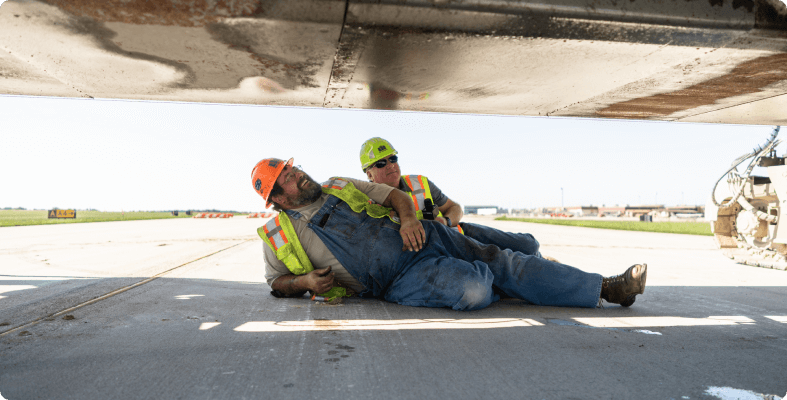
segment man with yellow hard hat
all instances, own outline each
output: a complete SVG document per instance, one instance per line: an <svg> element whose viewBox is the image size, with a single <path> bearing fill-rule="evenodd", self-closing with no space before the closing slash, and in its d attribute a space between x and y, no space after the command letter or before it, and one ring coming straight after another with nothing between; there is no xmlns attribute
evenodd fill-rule
<svg viewBox="0 0 787 400"><path fill-rule="evenodd" d="M541 257L538 242L532 234L507 232L477 224L460 222L463 215L462 207L447 196L430 180L422 175L410 175L402 176L398 159L398 153L389 141L375 136L363 143L360 153L361 166L370 181L390 186L408 193L416 208L419 219L431 219L456 230L482 243L495 245L501 248ZM430 215L423 216L423 211L429 208L430 204L437 207ZM551 258L546 257L552 261L557 261Z"/></svg>
<svg viewBox="0 0 787 400"><path fill-rule="evenodd" d="M474 310L483 308L499 298L495 291L539 305L582 307L596 307L602 299L629 307L645 289L647 267L643 264L634 265L620 275L608 278L534 256L480 243L440 224L418 221L413 203L407 194L389 186L348 178L334 177L320 185L290 161L267 157L256 164L251 175L253 189L280 213L257 230L263 242L267 281L276 297L302 296L306 291L329 298L347 296L350 289L363 297L371 297L410 306L449 307L458 310Z"/></svg>

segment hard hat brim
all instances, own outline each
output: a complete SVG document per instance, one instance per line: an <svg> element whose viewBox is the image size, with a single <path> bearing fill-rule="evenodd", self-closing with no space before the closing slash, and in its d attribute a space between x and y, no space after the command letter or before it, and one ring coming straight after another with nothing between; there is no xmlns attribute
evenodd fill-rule
<svg viewBox="0 0 787 400"><path fill-rule="evenodd" d="M285 167L285 166L292 167L294 160L294 158L290 158L287 162L280 165L275 172L274 182L278 180L278 178ZM272 200L270 194L273 188L273 185L271 185L270 190L267 191L267 193L263 193L264 198L266 198L266 208L270 208L272 204Z"/></svg>

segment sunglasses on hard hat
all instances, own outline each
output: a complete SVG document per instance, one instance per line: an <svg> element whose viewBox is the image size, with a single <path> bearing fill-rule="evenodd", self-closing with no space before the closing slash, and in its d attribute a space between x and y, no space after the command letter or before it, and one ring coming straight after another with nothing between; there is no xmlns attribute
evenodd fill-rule
<svg viewBox="0 0 787 400"><path fill-rule="evenodd" d="M397 163L398 159L398 158L395 154L387 159L388 160L384 159L379 160L372 165L377 168L382 168L386 166L389 161L392 164Z"/></svg>

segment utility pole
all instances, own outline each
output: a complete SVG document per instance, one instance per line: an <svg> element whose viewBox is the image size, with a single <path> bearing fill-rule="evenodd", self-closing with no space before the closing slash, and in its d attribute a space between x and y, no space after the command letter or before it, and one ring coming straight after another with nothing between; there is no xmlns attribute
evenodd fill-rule
<svg viewBox="0 0 787 400"><path fill-rule="evenodd" d="M563 189L561 186L561 210L565 209L564 208L563 195Z"/></svg>

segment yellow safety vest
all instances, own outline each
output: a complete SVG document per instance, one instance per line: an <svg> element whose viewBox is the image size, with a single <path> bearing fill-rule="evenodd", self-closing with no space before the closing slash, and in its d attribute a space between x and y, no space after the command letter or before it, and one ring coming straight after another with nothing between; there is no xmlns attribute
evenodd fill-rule
<svg viewBox="0 0 787 400"><path fill-rule="evenodd" d="M292 274L297 275L307 274L314 269L299 240L292 224L286 213L280 212L277 216L271 219L263 226L257 230L259 236L276 254L277 259L281 260ZM377 204L371 204L368 196L359 190L349 181L342 178L335 177L322 184L323 192L337 197L346 202L354 212L367 211L368 215L375 218L390 217L393 221L399 223L398 218L391 217L391 209ZM330 299L336 297L347 297L346 288L334 287L327 292L319 295Z"/></svg>
<svg viewBox="0 0 787 400"><path fill-rule="evenodd" d="M434 203L427 177L420 175L402 176L409 190L407 191L414 203L418 219L423 219L423 210L425 206L425 200L428 199ZM450 228L464 234L461 226L457 224L455 227ZM437 217L444 217L438 208Z"/></svg>

